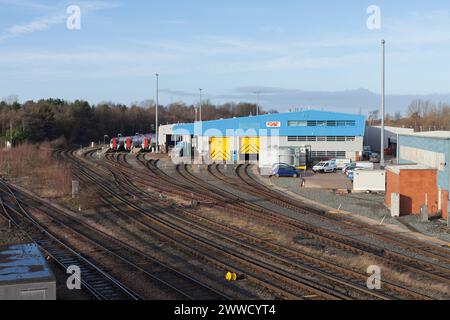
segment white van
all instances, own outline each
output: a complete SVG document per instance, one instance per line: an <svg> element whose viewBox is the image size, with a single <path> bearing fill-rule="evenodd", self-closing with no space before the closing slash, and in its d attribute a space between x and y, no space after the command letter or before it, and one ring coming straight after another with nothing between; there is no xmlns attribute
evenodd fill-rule
<svg viewBox="0 0 450 320"><path fill-rule="evenodd" d="M324 161L320 162L313 167L312 170L314 173L321 172L325 173L336 172L337 170L336 163L333 159L332 161Z"/></svg>

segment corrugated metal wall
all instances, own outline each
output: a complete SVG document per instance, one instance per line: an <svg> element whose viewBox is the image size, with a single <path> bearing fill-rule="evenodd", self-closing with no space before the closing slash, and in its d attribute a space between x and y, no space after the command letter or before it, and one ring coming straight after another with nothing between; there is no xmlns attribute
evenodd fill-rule
<svg viewBox="0 0 450 320"><path fill-rule="evenodd" d="M416 136L400 135L399 138L399 164L416 163L426 165L438 169L438 184L442 189L449 190L450 170L449 171L450 163L450 140Z"/></svg>

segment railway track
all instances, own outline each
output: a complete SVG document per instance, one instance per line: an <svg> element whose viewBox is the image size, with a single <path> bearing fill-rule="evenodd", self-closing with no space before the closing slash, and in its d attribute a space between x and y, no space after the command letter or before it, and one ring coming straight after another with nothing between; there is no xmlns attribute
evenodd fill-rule
<svg viewBox="0 0 450 320"><path fill-rule="evenodd" d="M252 201L251 202L224 189L213 185L199 178L188 171L186 165L180 165L176 167L179 174L200 188L204 188L215 195L219 195L225 197L228 195L228 201L232 201L253 210L246 210L245 213L266 220L275 225L283 225L283 228L299 232L303 230L303 235L307 237L309 236L327 245L333 246L347 250L351 252L362 254L369 254L377 257L385 263L389 265L395 265L404 269L441 282L450 284L450 269L440 266L428 261L424 261L357 240L354 238L320 227L314 226L296 219L290 218L275 211L266 208Z"/></svg>
<svg viewBox="0 0 450 320"><path fill-rule="evenodd" d="M199 258L204 260L206 258L199 256L199 249L203 246L205 251L208 252L207 257L208 262L223 270L234 270L247 275L247 279L252 281L274 292L280 297L292 299L300 299L303 297L310 297L326 299L347 298L347 296L343 294L312 282L267 263L262 263L257 261L253 258L240 252L236 252L231 249L217 243L211 238L207 238L189 230L182 224L178 224L165 220L146 211L127 200L117 195L117 191L112 190L104 183L99 183L103 190L113 197L129 206L139 213L152 219L153 222L158 221L157 228L139 219L135 222L146 225L151 230L156 233L162 234L164 229L169 229L163 236L167 239L171 240L179 246L183 246L183 250L189 250ZM175 239L175 235L181 235L185 235L183 240ZM221 260L217 257L220 255L224 256ZM250 268L253 272L244 272ZM277 282L282 282L284 286L277 284ZM230 264L233 260L234 264Z"/></svg>
<svg viewBox="0 0 450 320"><path fill-rule="evenodd" d="M249 169L251 165L238 165L234 171L237 178L236 182L230 182L229 177L224 175L217 164L215 166L211 166L207 169L211 172L213 167L221 176L213 175L217 178L241 189L266 199L286 208L293 210L300 213L312 214L316 215L319 219L332 223L336 225L343 224L347 227L358 232L362 230L367 233L375 236L384 241L389 242L415 253L450 264L450 250L436 246L432 246L417 240L410 237L406 238L400 234L394 234L381 230L383 227L372 226L346 217L336 216L310 207L301 202L286 196L264 185L249 174Z"/></svg>
<svg viewBox="0 0 450 320"><path fill-rule="evenodd" d="M272 248L267 248L266 246L265 250L268 251L267 249L270 249L275 252L280 252L280 248L273 245ZM424 298L425 296L416 293L416 294L411 295L411 291L409 297L412 298L412 297L417 298L419 297ZM124 160L120 160L119 156L118 158L113 160L114 162L118 163ZM404 291L402 292L408 291L403 288L401 289L397 287L396 288L398 292L399 291ZM178 185L182 187L186 187L185 186L182 182L178 181ZM347 269L347 273L346 277L349 278L349 272ZM340 270L341 274L345 273L344 270ZM165 179L169 179L169 177L165 177ZM231 230L227 230L228 234ZM382 298L386 298L387 297L386 295ZM317 267L317 261L315 261L316 265ZM306 256L301 257L304 259L305 257ZM330 264L328 264L328 267L330 267ZM361 279L361 277L363 275L359 275ZM322 262L322 267L323 265L323 260ZM292 257L292 251L290 254L291 254ZM310 259L311 261L311 257L309 257ZM354 275L355 274L351 275L354 276ZM285 253L287 252L282 252ZM395 286L391 286L394 287L395 287Z"/></svg>
<svg viewBox="0 0 450 320"><path fill-rule="evenodd" d="M81 279L77 279L81 282L83 288L94 298L100 300L141 300L142 296L132 290L118 280L111 276L101 268L73 249L50 232L33 217L28 212L23 206L10 186L4 182L0 180L0 189L3 195L0 195L1 208L6 218L19 228L49 256L65 271L72 266L79 266L82 275ZM5 200L5 194L13 199L12 205Z"/></svg>
<svg viewBox="0 0 450 320"><path fill-rule="evenodd" d="M143 252L138 250L124 242L76 218L57 208L52 207L47 209L44 214L48 215L52 222L65 227L71 232L75 232L78 237L87 238L97 250L101 250L111 255L121 262L131 267L133 272L137 272L141 273L164 288L167 288L176 293L177 298L195 300L209 300L207 299L220 300L229 299L231 298L174 269L149 256ZM46 204L37 199L33 199L35 206L46 206Z"/></svg>

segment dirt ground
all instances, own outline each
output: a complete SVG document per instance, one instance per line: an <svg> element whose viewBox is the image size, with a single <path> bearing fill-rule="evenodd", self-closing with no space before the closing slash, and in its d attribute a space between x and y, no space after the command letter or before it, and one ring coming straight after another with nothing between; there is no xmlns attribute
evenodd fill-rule
<svg viewBox="0 0 450 320"><path fill-rule="evenodd" d="M315 174L309 171L303 175L303 179L305 182L304 187L307 188L335 189L342 189L347 190L352 189L352 184L350 180L340 171L333 173L319 173Z"/></svg>

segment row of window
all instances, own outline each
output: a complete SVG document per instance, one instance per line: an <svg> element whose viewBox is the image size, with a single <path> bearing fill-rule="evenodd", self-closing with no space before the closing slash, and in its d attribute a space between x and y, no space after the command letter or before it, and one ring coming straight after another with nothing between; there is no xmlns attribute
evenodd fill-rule
<svg viewBox="0 0 450 320"><path fill-rule="evenodd" d="M309 121L303 120L297 120L299 121L293 120L295 121L288 121L288 126L291 127L319 127L323 126L330 127L347 127L351 126L352 127L356 126L356 121L354 120L307 120Z"/></svg>
<svg viewBox="0 0 450 320"><path fill-rule="evenodd" d="M344 151L312 151L311 153L311 157L314 159L324 159L328 158L345 159L346 157L346 152Z"/></svg>
<svg viewBox="0 0 450 320"><path fill-rule="evenodd" d="M288 136L288 141L291 142L338 142L355 141L356 137L354 136Z"/></svg>

